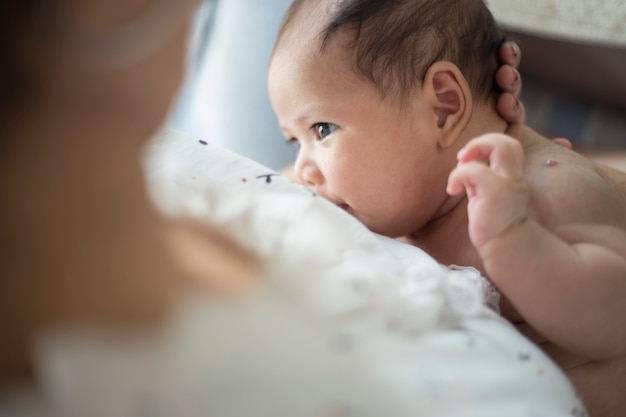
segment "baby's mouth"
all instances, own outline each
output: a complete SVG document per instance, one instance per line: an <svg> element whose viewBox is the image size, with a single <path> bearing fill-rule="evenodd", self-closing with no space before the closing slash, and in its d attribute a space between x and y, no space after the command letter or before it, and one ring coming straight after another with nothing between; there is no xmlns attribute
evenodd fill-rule
<svg viewBox="0 0 626 417"><path fill-rule="evenodd" d="M342 204L338 204L336 205L345 211L351 214L352 214L352 210L351 210L350 206L344 203Z"/></svg>

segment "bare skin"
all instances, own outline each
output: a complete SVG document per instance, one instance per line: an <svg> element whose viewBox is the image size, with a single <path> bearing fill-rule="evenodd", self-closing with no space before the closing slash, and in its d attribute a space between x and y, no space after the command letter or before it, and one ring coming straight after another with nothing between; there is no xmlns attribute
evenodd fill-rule
<svg viewBox="0 0 626 417"><path fill-rule="evenodd" d="M599 219L608 223L611 232L624 233L624 174L597 166L571 150L571 144L565 140L549 141L524 126L508 124L503 114L498 114L491 103L474 102L471 91L455 66L445 62L437 62L431 66L411 98L410 107L399 108L389 101L381 100L374 86L355 75L350 64L350 53L330 41L322 55L315 48L308 25L294 25L294 29L287 31L276 49L270 69L269 86L270 96L286 139L299 145L300 149L294 168L296 180L350 213L375 232L404 240L422 248L441 263L474 266L495 283L504 294L503 314L526 335L540 345L572 378L593 416L617 417L624 414L626 403L622 398L626 380L619 379L626 367L624 359L624 334L615 321L625 313L618 301L608 310L599 296L586 311L567 283L559 282L549 288L549 283L517 279L505 285L485 266L475 244L481 239L470 239L467 197L460 195L449 196L446 192L447 177L457 164L457 154L474 138L492 132L505 133L516 138L525 158L524 180L530 190L528 211L513 215L513 221L531 220L562 239L580 240L582 236L619 254L625 245L620 237L606 240L603 227L600 234L578 224L596 225ZM623 300L619 261L609 286L597 281L588 287ZM498 105L507 102L523 112L514 95L499 98ZM542 298L544 309L534 312L534 297ZM585 311L603 312L602 318L585 315ZM553 317L550 308L567 306ZM514 72L508 82L519 82L519 75ZM592 333L579 329L583 323ZM569 304L560 300L572 296ZM607 330L600 333L598 323ZM515 294L524 290L524 297ZM517 269L524 272L526 264Z"/></svg>
<svg viewBox="0 0 626 417"><path fill-rule="evenodd" d="M626 173L596 165L565 147L554 144L529 129L520 126L509 129L519 140L489 134L471 142L459 156L461 162L450 178L449 192L456 194L466 188L472 207L464 198L436 228L413 238L413 243L429 249L437 248L435 257L445 262L473 265L483 271L505 295L502 313L526 335L540 346L565 370L579 390L592 416L622 416L626 403L622 394L626 388L626 333L618 319L626 314L624 299L626 292ZM446 228L455 223L460 225L469 223L469 234L454 254L444 243ZM479 160L489 160L489 167Z"/></svg>

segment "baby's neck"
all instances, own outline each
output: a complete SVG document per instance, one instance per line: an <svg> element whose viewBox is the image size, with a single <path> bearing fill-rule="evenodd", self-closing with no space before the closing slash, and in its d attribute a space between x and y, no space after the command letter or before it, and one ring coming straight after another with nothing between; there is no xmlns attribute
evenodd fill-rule
<svg viewBox="0 0 626 417"><path fill-rule="evenodd" d="M484 104L479 103L475 105L471 120L461 134L461 142L463 146L472 139L487 133L505 133L507 129L508 124L496 111L492 103Z"/></svg>
<svg viewBox="0 0 626 417"><path fill-rule="evenodd" d="M501 118L494 108L479 104L474 107L473 113L471 119L457 138L454 147L450 148L448 163L450 173L457 163L456 157L457 153L473 139L488 133L506 133L508 125L507 122ZM438 219L448 217L449 213L457 207L465 197L461 196L449 196L439 209L433 216L433 219Z"/></svg>
<svg viewBox="0 0 626 417"><path fill-rule="evenodd" d="M467 200L465 196L449 196L434 217L419 230L401 239L420 247L440 262L447 264L451 263L471 265L480 269L481 263L470 241L467 231ZM457 140L456 151L461 150L470 140L487 133L505 133L507 129L507 122L493 109L484 105L478 105L474 109L471 119Z"/></svg>

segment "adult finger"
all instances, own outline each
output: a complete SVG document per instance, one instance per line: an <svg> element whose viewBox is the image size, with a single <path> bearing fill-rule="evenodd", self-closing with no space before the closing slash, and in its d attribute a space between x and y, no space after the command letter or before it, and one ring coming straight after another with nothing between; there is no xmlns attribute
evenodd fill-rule
<svg viewBox="0 0 626 417"><path fill-rule="evenodd" d="M523 124L526 120L526 114L524 104L520 101L512 93L503 92L498 99L496 105L498 113L510 124Z"/></svg>
<svg viewBox="0 0 626 417"><path fill-rule="evenodd" d="M504 92L511 93L514 97L519 97L522 87L522 80L520 75L518 71L514 68L508 65L502 65L498 70L495 77L496 83L500 89Z"/></svg>
<svg viewBox="0 0 626 417"><path fill-rule="evenodd" d="M519 47L515 42L511 41L505 41L499 49L499 59L502 64L509 65L515 68L519 68L519 66L521 59L521 51Z"/></svg>

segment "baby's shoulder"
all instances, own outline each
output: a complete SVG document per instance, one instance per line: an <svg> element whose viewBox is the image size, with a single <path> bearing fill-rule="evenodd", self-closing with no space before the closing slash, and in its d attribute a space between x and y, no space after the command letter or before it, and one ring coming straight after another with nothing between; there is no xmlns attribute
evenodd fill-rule
<svg viewBox="0 0 626 417"><path fill-rule="evenodd" d="M572 223L606 223L626 227L626 207L624 195L626 194L626 174L617 171L613 172L594 163L589 159L567 148L553 143L547 139L524 144L525 160L525 178L530 190L531 200L530 204L531 214L539 221L547 226L554 226Z"/></svg>

